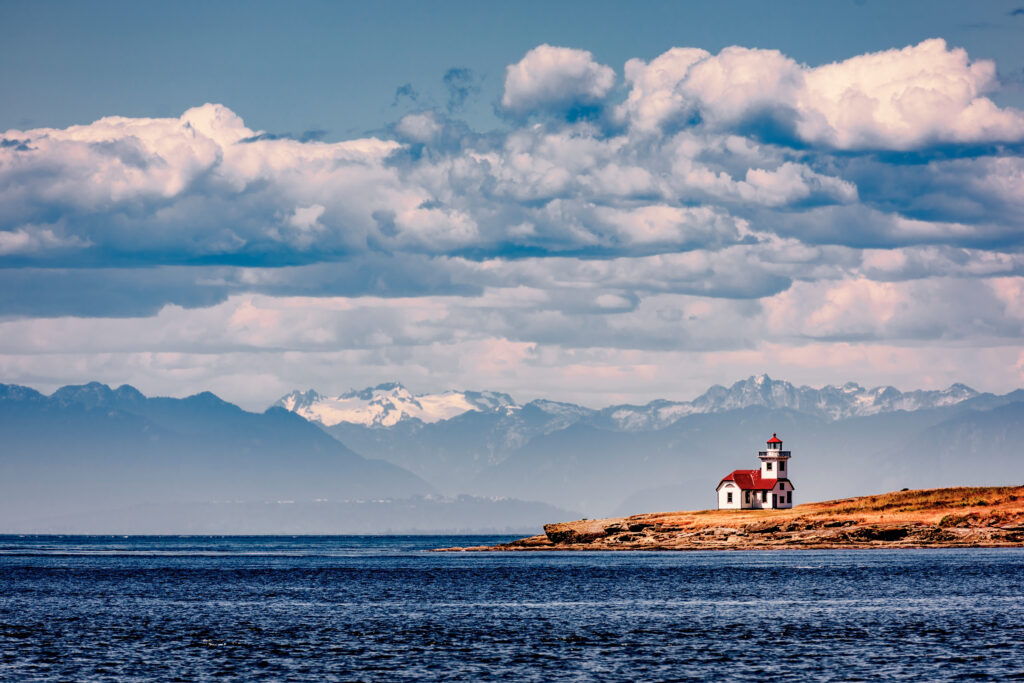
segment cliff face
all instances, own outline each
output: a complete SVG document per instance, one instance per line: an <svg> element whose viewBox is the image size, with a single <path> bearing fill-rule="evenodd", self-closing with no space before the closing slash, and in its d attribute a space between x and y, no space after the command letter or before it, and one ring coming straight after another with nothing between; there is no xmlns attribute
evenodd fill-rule
<svg viewBox="0 0 1024 683"><path fill-rule="evenodd" d="M702 550L725 549L953 547L1024 546L1024 487L967 487L899 492L801 505L788 510L719 510L646 514L598 520L586 520L546 525L544 534L493 547L467 548L463 550Z"/></svg>

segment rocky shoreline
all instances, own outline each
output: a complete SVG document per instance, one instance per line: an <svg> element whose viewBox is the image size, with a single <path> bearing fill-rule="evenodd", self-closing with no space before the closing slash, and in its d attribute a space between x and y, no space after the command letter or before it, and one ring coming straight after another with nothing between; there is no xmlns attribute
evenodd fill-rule
<svg viewBox="0 0 1024 683"><path fill-rule="evenodd" d="M580 551L806 549L992 547L1024 547L1024 487L963 487L908 491L800 505L788 510L717 510L644 514L597 520L583 520L545 525L543 534L499 545L439 549L445 551Z"/></svg>

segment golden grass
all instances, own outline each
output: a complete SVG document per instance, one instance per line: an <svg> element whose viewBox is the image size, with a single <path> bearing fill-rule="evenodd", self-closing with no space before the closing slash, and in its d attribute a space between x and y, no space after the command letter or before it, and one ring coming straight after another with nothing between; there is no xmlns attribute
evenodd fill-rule
<svg viewBox="0 0 1024 683"><path fill-rule="evenodd" d="M850 520L860 523L918 523L937 524L948 515L1024 515L1024 487L962 487L891 492L883 494L803 504L788 510L708 510L653 513L635 515L626 519L637 522L703 528L719 526L730 527L773 519Z"/></svg>

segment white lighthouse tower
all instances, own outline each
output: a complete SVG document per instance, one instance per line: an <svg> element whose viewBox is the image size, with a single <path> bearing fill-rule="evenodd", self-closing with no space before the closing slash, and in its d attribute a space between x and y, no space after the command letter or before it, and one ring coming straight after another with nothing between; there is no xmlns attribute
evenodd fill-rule
<svg viewBox="0 0 1024 683"><path fill-rule="evenodd" d="M758 457L761 462L761 479L788 479L788 462L791 456L791 452L782 450L782 440L778 438L776 433L773 433L772 438L767 441L765 450L758 451Z"/></svg>

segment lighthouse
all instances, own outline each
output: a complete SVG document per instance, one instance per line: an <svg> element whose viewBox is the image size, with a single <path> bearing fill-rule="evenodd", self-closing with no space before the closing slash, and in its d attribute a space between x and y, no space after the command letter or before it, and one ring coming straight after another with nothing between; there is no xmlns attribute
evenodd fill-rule
<svg viewBox="0 0 1024 683"><path fill-rule="evenodd" d="M790 451L782 451L782 440L778 438L775 432L766 443L766 449L758 452L758 457L761 462L761 479L787 479L788 462L791 456Z"/></svg>
<svg viewBox="0 0 1024 683"><path fill-rule="evenodd" d="M766 442L766 448L756 452L760 463L760 469L735 470L722 479L716 489L719 509L787 509L792 507L794 487L789 479L789 462L792 452L782 449L783 443L776 433Z"/></svg>

